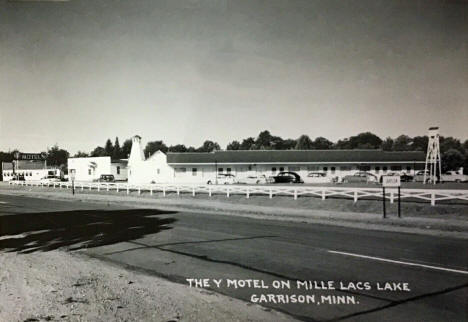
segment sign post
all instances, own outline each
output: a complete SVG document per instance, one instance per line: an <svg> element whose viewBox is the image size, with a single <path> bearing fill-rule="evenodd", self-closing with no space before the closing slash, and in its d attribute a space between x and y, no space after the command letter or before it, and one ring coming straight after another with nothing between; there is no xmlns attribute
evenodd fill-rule
<svg viewBox="0 0 468 322"><path fill-rule="evenodd" d="M401 182L400 177L401 176L383 176L382 178L383 198L383 218L386 218L385 199L385 188L397 188L398 190L398 216L400 219L401 215L400 192Z"/></svg>
<svg viewBox="0 0 468 322"><path fill-rule="evenodd" d="M75 172L76 171L72 170L70 172L70 177L72 184L72 193L74 196L75 192L75 187L74 183L75 179Z"/></svg>

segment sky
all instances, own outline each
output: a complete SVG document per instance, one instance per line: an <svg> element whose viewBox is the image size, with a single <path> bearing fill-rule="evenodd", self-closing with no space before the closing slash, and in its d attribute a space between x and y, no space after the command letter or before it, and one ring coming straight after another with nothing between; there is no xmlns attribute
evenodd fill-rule
<svg viewBox="0 0 468 322"><path fill-rule="evenodd" d="M0 150L19 149L24 152L40 152L56 144L71 152L91 150L118 136L121 143L137 133L146 141L162 140L166 143L199 146L207 139L216 141L223 147L232 140L255 136L264 129L284 138L297 138L304 133L313 138L322 136L334 141L369 130L383 138L402 134L425 135L430 126L438 125L442 136L453 136L465 141L468 136L468 1L460 0L347 0L290 0L132 0L0 1Z"/></svg>

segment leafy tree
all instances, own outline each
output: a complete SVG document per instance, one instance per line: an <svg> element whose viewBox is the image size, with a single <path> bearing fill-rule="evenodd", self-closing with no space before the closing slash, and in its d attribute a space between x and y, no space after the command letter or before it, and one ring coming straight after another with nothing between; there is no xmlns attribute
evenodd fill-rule
<svg viewBox="0 0 468 322"><path fill-rule="evenodd" d="M244 139L241 144L240 149L243 150L251 150L255 149L255 139L253 137L249 137L245 139Z"/></svg>
<svg viewBox="0 0 468 322"><path fill-rule="evenodd" d="M464 153L464 150L460 140L456 139L452 137L440 137L440 147L441 153L443 153L451 149L455 149L462 153Z"/></svg>
<svg viewBox="0 0 468 322"><path fill-rule="evenodd" d="M297 141L293 139L284 139L282 143L282 150L291 150L295 148L297 143Z"/></svg>
<svg viewBox="0 0 468 322"><path fill-rule="evenodd" d="M88 157L89 155L88 153L80 151L79 151L72 157L77 158Z"/></svg>
<svg viewBox="0 0 468 322"><path fill-rule="evenodd" d="M297 139L297 143L295 149L298 150L310 150L314 148L314 146L312 140L306 135L302 135Z"/></svg>
<svg viewBox="0 0 468 322"><path fill-rule="evenodd" d="M412 138L412 150L415 151L421 151L425 152L427 151L428 141L428 137L426 136L417 136Z"/></svg>
<svg viewBox="0 0 468 322"><path fill-rule="evenodd" d="M382 150L387 151L392 151L394 142L392 138L390 137L388 137L383 141L381 146Z"/></svg>
<svg viewBox="0 0 468 322"><path fill-rule="evenodd" d="M240 142L235 140L231 142L227 145L226 150L240 150L241 146Z"/></svg>
<svg viewBox="0 0 468 322"><path fill-rule="evenodd" d="M393 151L411 151L412 149L412 140L409 136L405 135L399 135L394 141L393 147Z"/></svg>
<svg viewBox="0 0 468 322"><path fill-rule="evenodd" d="M335 149L352 149L351 143L350 142L348 138L344 138L346 139L338 140L337 142L334 146Z"/></svg>
<svg viewBox="0 0 468 322"><path fill-rule="evenodd" d="M144 150L145 155L148 156L152 155L153 154L158 151L161 151L165 153L168 151L168 147L162 142L164 141L158 140L160 141L156 141L148 142Z"/></svg>
<svg viewBox="0 0 468 322"><path fill-rule="evenodd" d="M60 149L56 143L52 148L48 149L47 154L47 164L53 166L59 166L66 165L69 156L69 152L63 149Z"/></svg>
<svg viewBox="0 0 468 322"><path fill-rule="evenodd" d="M312 145L314 149L324 150L329 149L333 146L333 142L332 142L327 139L323 137L318 137L313 141Z"/></svg>
<svg viewBox="0 0 468 322"><path fill-rule="evenodd" d="M441 154L442 162L442 170L444 171L453 170L457 170L464 165L465 159L464 155L459 151L455 149L449 149L449 150Z"/></svg>
<svg viewBox="0 0 468 322"><path fill-rule="evenodd" d="M105 156L107 155L105 149L102 147L99 146L95 148L91 153L91 157L100 157Z"/></svg>
<svg viewBox="0 0 468 322"><path fill-rule="evenodd" d="M215 150L220 150L220 147L218 143L208 140L206 140L201 147L196 150L199 152L211 152Z"/></svg>
<svg viewBox="0 0 468 322"><path fill-rule="evenodd" d="M108 156L112 156L114 148L112 143L110 139L109 138L106 142L104 149L105 151L105 155Z"/></svg>
<svg viewBox="0 0 468 322"><path fill-rule="evenodd" d="M112 153L112 159L116 160L122 158L122 153L118 137L116 137L115 140Z"/></svg>
<svg viewBox="0 0 468 322"><path fill-rule="evenodd" d="M128 158L131 152L132 140L130 139L126 139L128 140L125 140L121 148L121 154L122 158Z"/></svg>
<svg viewBox="0 0 468 322"><path fill-rule="evenodd" d="M382 140L376 135L370 132L365 132L359 134L355 136L351 136L349 139L350 144L352 149L380 149L382 142Z"/></svg>
<svg viewBox="0 0 468 322"><path fill-rule="evenodd" d="M271 135L269 131L265 130L265 131L260 132L256 140L255 141L255 145L257 149L264 150L271 149L273 144L274 137Z"/></svg>
<svg viewBox="0 0 468 322"><path fill-rule="evenodd" d="M176 144L178 145L170 146L168 149L169 152L187 152L187 149L185 145L181 144Z"/></svg>
<svg viewBox="0 0 468 322"><path fill-rule="evenodd" d="M197 152L197 149L192 146L188 147L186 152Z"/></svg>

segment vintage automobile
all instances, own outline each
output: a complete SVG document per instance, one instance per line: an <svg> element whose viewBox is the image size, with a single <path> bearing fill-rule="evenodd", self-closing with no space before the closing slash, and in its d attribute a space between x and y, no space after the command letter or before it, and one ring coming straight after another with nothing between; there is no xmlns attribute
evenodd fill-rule
<svg viewBox="0 0 468 322"><path fill-rule="evenodd" d="M225 174L218 174L217 176L217 180L215 180L211 179L207 181L207 184L232 184L236 183L235 176L235 175L227 173Z"/></svg>
<svg viewBox="0 0 468 322"><path fill-rule="evenodd" d="M97 178L97 182L104 182L111 183L115 182L115 178L114 175L110 174L103 174L103 176L102 174L98 180Z"/></svg>
<svg viewBox="0 0 468 322"><path fill-rule="evenodd" d="M330 183L334 182L334 178L326 175L326 173L322 172L311 172L305 177L304 178L304 183Z"/></svg>
<svg viewBox="0 0 468 322"><path fill-rule="evenodd" d="M304 182L298 174L294 172L281 172L277 174L279 175L273 176L274 183L304 183Z"/></svg>
<svg viewBox="0 0 468 322"><path fill-rule="evenodd" d="M362 171L360 171L351 175L347 175L342 178L342 182L345 183L377 183L378 181L377 177L374 175L370 173Z"/></svg>
<svg viewBox="0 0 468 322"><path fill-rule="evenodd" d="M237 183L240 184L266 184L271 182L271 179L265 175L261 174L263 175L250 175L246 177L238 179Z"/></svg>
<svg viewBox="0 0 468 322"><path fill-rule="evenodd" d="M468 182L468 175L463 175L465 174L458 173L455 171L447 171L447 172L442 174L440 182L456 182L458 183L461 182Z"/></svg>
<svg viewBox="0 0 468 322"><path fill-rule="evenodd" d="M416 173L414 177L414 181L417 182L423 182L424 180L424 173L426 172L426 182L429 182L430 180L429 175L429 171L423 171L424 170L416 172Z"/></svg>
<svg viewBox="0 0 468 322"><path fill-rule="evenodd" d="M46 184L46 185L58 182L61 182L61 180L60 178L53 175L48 175L47 177L43 177L40 181L41 184Z"/></svg>

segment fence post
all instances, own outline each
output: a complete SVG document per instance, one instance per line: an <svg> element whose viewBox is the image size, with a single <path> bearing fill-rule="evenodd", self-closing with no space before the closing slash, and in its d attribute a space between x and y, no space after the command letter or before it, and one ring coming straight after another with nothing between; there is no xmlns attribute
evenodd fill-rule
<svg viewBox="0 0 468 322"><path fill-rule="evenodd" d="M106 186L106 190L109 191L109 184L107 182Z"/></svg>
<svg viewBox="0 0 468 322"><path fill-rule="evenodd" d="M116 187L116 191L118 194L119 190L119 186L117 183Z"/></svg>
<svg viewBox="0 0 468 322"><path fill-rule="evenodd" d="M356 203L358 199L358 193L355 189L354 194L354 203Z"/></svg>
<svg viewBox="0 0 468 322"><path fill-rule="evenodd" d="M97 186L97 190L99 193L100 189L101 184L99 182Z"/></svg>
<svg viewBox="0 0 468 322"><path fill-rule="evenodd" d="M229 186L227 189L227 196L229 199L230 195Z"/></svg>
<svg viewBox="0 0 468 322"><path fill-rule="evenodd" d="M192 187L192 196L195 196L195 187Z"/></svg>
<svg viewBox="0 0 468 322"><path fill-rule="evenodd" d="M294 200L297 200L297 188L295 188L294 191Z"/></svg>
<svg viewBox="0 0 468 322"><path fill-rule="evenodd" d="M394 202L394 191L392 191L394 190L390 191L390 203L393 204Z"/></svg>
<svg viewBox="0 0 468 322"><path fill-rule="evenodd" d="M150 185L150 195L153 195L152 185L151 187Z"/></svg>
<svg viewBox="0 0 468 322"><path fill-rule="evenodd" d="M141 192L141 188L142 187L138 186L138 193L140 196Z"/></svg>
<svg viewBox="0 0 468 322"><path fill-rule="evenodd" d="M212 195L212 193L211 186L208 187L209 197L213 196Z"/></svg>
<svg viewBox="0 0 468 322"><path fill-rule="evenodd" d="M180 195L180 188L178 185L176 189L177 195Z"/></svg>
<svg viewBox="0 0 468 322"><path fill-rule="evenodd" d="M127 196L129 193L129 185L127 183Z"/></svg>
<svg viewBox="0 0 468 322"><path fill-rule="evenodd" d="M435 194L433 191L431 194L431 206L435 206Z"/></svg>
<svg viewBox="0 0 468 322"><path fill-rule="evenodd" d="M325 200L326 196L325 194L325 190L322 190L322 200Z"/></svg>
<svg viewBox="0 0 468 322"><path fill-rule="evenodd" d="M247 186L246 197L247 198L249 198L250 192L248 187Z"/></svg>
<svg viewBox="0 0 468 322"><path fill-rule="evenodd" d="M166 188L167 187L163 186L163 196L166 196Z"/></svg>
<svg viewBox="0 0 468 322"><path fill-rule="evenodd" d="M81 190L83 191L84 190L84 186L82 182L81 184Z"/></svg>

